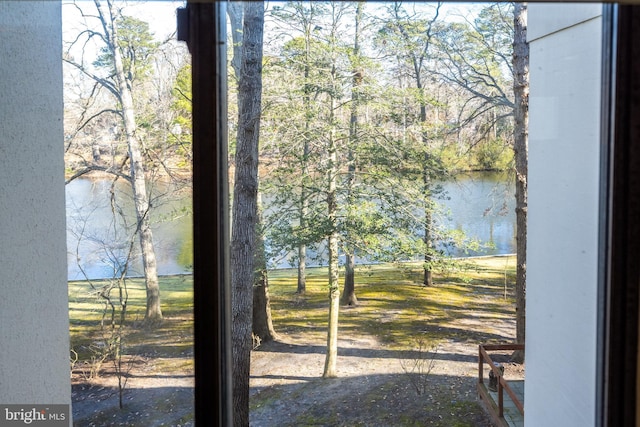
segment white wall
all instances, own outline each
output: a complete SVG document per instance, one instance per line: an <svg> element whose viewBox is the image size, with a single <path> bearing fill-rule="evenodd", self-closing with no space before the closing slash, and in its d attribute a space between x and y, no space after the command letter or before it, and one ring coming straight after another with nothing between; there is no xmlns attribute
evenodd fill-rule
<svg viewBox="0 0 640 427"><path fill-rule="evenodd" d="M550 427L591 426L595 425L598 231L601 34L601 6L572 4L559 5L529 4L530 76L530 96L527 307L525 405L525 425Z"/></svg>
<svg viewBox="0 0 640 427"><path fill-rule="evenodd" d="M63 111L61 50L61 3L54 1L0 1L0 404L70 404L68 312L66 268L65 207L62 121Z"/></svg>

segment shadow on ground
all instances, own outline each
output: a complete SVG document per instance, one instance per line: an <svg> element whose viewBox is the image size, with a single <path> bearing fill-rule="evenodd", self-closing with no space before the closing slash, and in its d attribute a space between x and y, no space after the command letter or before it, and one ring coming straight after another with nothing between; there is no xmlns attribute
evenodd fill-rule
<svg viewBox="0 0 640 427"><path fill-rule="evenodd" d="M251 427L287 426L391 426L490 427L491 423L477 400L475 390L475 378L446 375L430 375L427 379L414 375L412 379L408 374L392 374L388 375L373 375L328 379L303 377L301 382L254 388L251 400ZM422 387L421 394L417 394L416 385Z"/></svg>
<svg viewBox="0 0 640 427"><path fill-rule="evenodd" d="M94 426L134 426L138 427L181 426L194 426L194 387L169 387L125 388L123 395L123 408L119 409L119 399L117 387L108 387L81 383L73 385L72 390L73 403L72 407L73 417L73 425L77 427Z"/></svg>

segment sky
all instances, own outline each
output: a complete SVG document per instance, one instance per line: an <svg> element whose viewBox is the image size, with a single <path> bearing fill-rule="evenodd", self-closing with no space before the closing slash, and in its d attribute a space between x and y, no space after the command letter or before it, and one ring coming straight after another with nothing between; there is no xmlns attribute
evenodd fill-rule
<svg viewBox="0 0 640 427"><path fill-rule="evenodd" d="M153 33L160 38L165 38L176 30L176 8L184 7L186 1L156 0L158 1L130 2L131 6L128 5L126 13L137 17L148 22Z"/></svg>
<svg viewBox="0 0 640 427"><path fill-rule="evenodd" d="M185 6L186 0L179 1L173 0L152 0L148 1L115 1L117 5L124 8L124 14L136 17L149 23L152 32L158 41L167 40L176 30L176 9ZM67 43L73 40L79 33L87 28L87 24L97 25L97 19L82 19L79 9L83 10L85 14L95 14L95 6L92 0L63 0L62 7L63 29L63 38ZM443 4L440 15L445 19L451 21L463 20L462 16L479 9L478 3L452 2ZM71 50L72 57L78 62L84 51L85 64L91 64L97 55L98 50L103 46L90 41L88 44L78 43L75 48ZM266 7L269 8L280 2L266 2ZM412 3L420 10L420 2ZM433 8L432 4L429 8Z"/></svg>
<svg viewBox="0 0 640 427"><path fill-rule="evenodd" d="M151 1L137 1L119 2L126 5L125 14L135 16L149 23L151 29L159 39L168 37L176 28L176 20L175 13L176 9L185 5L187 1L161 0L153 0ZM450 19L454 20L461 19L457 16L467 13L471 9L477 8L478 4L459 2L452 2L443 4L442 13ZM77 31L78 12L71 2L65 1L63 4L63 30L68 31ZM82 9L90 10L94 7L92 1L85 0L81 0L76 2ZM266 2L268 8L270 2Z"/></svg>
<svg viewBox="0 0 640 427"><path fill-rule="evenodd" d="M151 31L155 34L158 39L163 39L167 37L176 30L176 9L185 5L187 1L159 0L153 1L138 1L118 2L118 5L124 5L124 14L134 16L149 23ZM63 27L63 33L66 34L65 39L67 39L69 34L75 33L83 28L83 23L77 8L79 7L88 14L95 12L95 7L93 1L81 0L76 2L68 1L63 1L62 11Z"/></svg>
<svg viewBox="0 0 640 427"><path fill-rule="evenodd" d="M157 41L164 41L174 33L177 27L176 18L176 9L184 6L187 1L159 0L152 1L117 1L113 3L122 8L125 15L133 16L148 23L151 31ZM95 26L99 25L97 19L83 19L80 9L86 15L96 15L95 3L90 0L63 0L62 7L63 41L63 49L66 54L68 48L68 44L90 25L99 31ZM96 59L99 49L104 46L96 40L85 44L86 36L69 51L70 55L76 62L80 62L80 58L84 57L84 63L88 66ZM65 72L70 71L66 67Z"/></svg>

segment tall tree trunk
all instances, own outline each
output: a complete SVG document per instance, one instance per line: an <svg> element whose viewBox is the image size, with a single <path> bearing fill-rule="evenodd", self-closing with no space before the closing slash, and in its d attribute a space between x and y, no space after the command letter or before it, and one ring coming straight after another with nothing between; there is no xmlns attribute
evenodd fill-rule
<svg viewBox="0 0 640 427"><path fill-rule="evenodd" d="M306 187L306 178L309 172L308 166L309 146L308 139L306 134L309 128L309 120L307 117L305 125L305 138L303 150L302 179L302 183L300 191L299 212L299 226L303 233L306 233L308 209L308 191ZM298 245L298 262L297 293L303 295L306 291L306 277L307 247L305 242L300 242Z"/></svg>
<svg viewBox="0 0 640 427"><path fill-rule="evenodd" d="M421 96L419 101L420 113L419 120L423 128L421 132L421 140L423 145L424 153L422 172L424 205L424 233L423 240L425 248L423 274L423 286L431 286L433 282L432 277L432 238L431 191L431 177L432 173L430 164L429 141L427 133L425 129L427 122L427 101L424 93L423 74L425 63L428 58L429 51L432 41L434 26L438 19L442 3L438 2L436 6L435 13L432 19L427 23L426 34L427 38L420 52L411 52L410 57L413 69L413 77L416 83L416 88ZM401 23L402 19L398 14L398 9L396 9L396 24L404 40L407 44L405 48L412 45L406 30Z"/></svg>
<svg viewBox="0 0 640 427"><path fill-rule="evenodd" d="M311 87L310 83L311 33L310 25L305 25L305 49L303 106L305 117L304 131L303 154L301 169L301 183L299 207L299 225L303 233L306 231L308 210L308 192L306 183L306 179L309 173L309 166L308 164L310 152L309 142L310 136L309 134L311 121ZM306 269L307 247L305 242L298 243L298 270L297 293L304 294L306 290Z"/></svg>
<svg viewBox="0 0 640 427"><path fill-rule="evenodd" d="M327 177L328 186L327 190L327 216L329 221L328 252L328 258L329 312L326 356L323 374L324 378L336 377L338 328L340 301L339 276L339 258L338 254L339 248L338 221L337 215L338 207L337 193L338 169L337 143L335 137L333 126L335 126L335 99L332 93L330 96L329 117L330 130L327 150L328 154ZM332 69L332 84L335 84L335 64Z"/></svg>
<svg viewBox="0 0 640 427"><path fill-rule="evenodd" d="M258 179L258 153L262 82L262 56L264 13L264 2L246 2L244 6L244 16L241 69L238 90L238 124L235 160L235 177L232 216L231 263L232 297L232 324L233 394L234 422L235 426L245 426L249 424L249 378L252 343L254 262L256 243Z"/></svg>
<svg viewBox="0 0 640 427"><path fill-rule="evenodd" d="M267 342L278 338L273 325L270 307L268 272L266 263L264 239L260 192L257 198L258 202L257 209L258 220L256 236L255 269L255 275L253 291L253 334L262 342Z"/></svg>
<svg viewBox="0 0 640 427"><path fill-rule="evenodd" d="M329 236L329 305L329 314L327 340L327 349L323 374L323 378L331 378L337 376L337 350L340 297L339 283L338 258L338 236L336 230ZM335 203L335 201L328 203Z"/></svg>
<svg viewBox="0 0 640 427"><path fill-rule="evenodd" d="M160 292L158 280L156 259L152 232L150 227L149 206L143 157L141 144L136 135L137 127L131 89L125 75L123 61L118 45L117 26L111 8L111 2L107 1L106 10L100 0L94 0L100 16L109 47L113 57L116 79L122 111L123 122L129 154L131 184L136 214L140 245L141 249L147 299L146 303L145 322L146 326L152 326L162 321L162 315L160 303Z"/></svg>
<svg viewBox="0 0 640 427"><path fill-rule="evenodd" d="M432 270L431 263L433 259L430 249L432 244L431 231L432 218L431 217L431 211L426 207L424 215L424 221L425 225L424 230L424 237L423 239L425 247L424 261L423 276L423 286L432 286L433 284ZM425 186L424 190L426 195L429 191L429 186L427 180L425 180Z"/></svg>
<svg viewBox="0 0 640 427"><path fill-rule="evenodd" d="M258 340L258 344L275 340L279 337L274 329L270 307L269 282L266 268L260 268L260 265L257 265L256 276L253 292L253 324L252 328L254 337Z"/></svg>
<svg viewBox="0 0 640 427"><path fill-rule="evenodd" d="M352 98L350 115L348 159L347 192L347 202L351 207L354 199L353 194L355 181L356 167L356 159L354 147L357 142L358 136L358 108L360 99L359 90L362 83L363 73L359 63L361 27L361 21L363 13L363 1L357 3L355 18L354 47L352 55ZM342 305L354 306L358 303L355 291L355 249L350 234L352 230L347 230L346 243L345 281L341 301Z"/></svg>
<svg viewBox="0 0 640 427"><path fill-rule="evenodd" d="M306 187L306 177L309 172L308 166L309 146L308 140L306 134L309 128L309 120L307 117L305 125L305 138L303 150L302 181L300 196L299 215L299 226L303 233L306 233L308 209L308 191ZM297 289L297 294L304 294L306 291L306 268L307 248L306 243L300 242L298 245L298 266ZM304 96L308 98L308 94Z"/></svg>
<svg viewBox="0 0 640 427"><path fill-rule="evenodd" d="M529 46L526 40L527 32L527 3L514 3L514 50L513 57L515 108L514 115L515 119L514 142L516 177L516 219L517 235L516 306L516 343L525 344L526 298L526 249L527 227L527 186L528 164L528 112L529 90ZM514 360L524 361L524 352L516 352L513 356Z"/></svg>
<svg viewBox="0 0 640 427"><path fill-rule="evenodd" d="M432 286L433 283L431 261L432 263L432 252L431 254L432 240L431 232L432 224L432 218L430 204L431 189L430 162L428 147L429 142L426 130L422 130L422 141L425 151L423 169L423 194L425 207L424 216L424 235L423 239L425 248L424 258L423 281L423 286ZM427 123L427 117L426 104L423 96L420 102L420 122L424 128ZM423 88L419 76L416 80L418 89L423 93Z"/></svg>
<svg viewBox="0 0 640 427"><path fill-rule="evenodd" d="M306 291L306 246L303 242L298 245L298 266L297 273L298 271L297 282L297 294L304 294ZM302 215L301 216L301 227L303 226Z"/></svg>
<svg viewBox="0 0 640 427"><path fill-rule="evenodd" d="M359 303L355 291L355 255L351 254L345 254L345 278L343 291L340 303L347 306L355 306Z"/></svg>
<svg viewBox="0 0 640 427"><path fill-rule="evenodd" d="M328 178L328 195L327 200L328 210L328 214L331 230L328 240L329 274L329 312L326 355L323 378L337 377L337 348L340 293L338 279L339 281L338 246L337 213L337 150L334 137L331 134L330 138L329 155ZM332 101L332 113L333 111L333 99Z"/></svg>

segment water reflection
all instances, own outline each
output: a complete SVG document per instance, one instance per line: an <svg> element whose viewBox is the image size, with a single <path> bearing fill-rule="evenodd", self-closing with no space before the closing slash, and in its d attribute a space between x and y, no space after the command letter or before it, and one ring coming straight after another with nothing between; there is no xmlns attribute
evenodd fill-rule
<svg viewBox="0 0 640 427"><path fill-rule="evenodd" d="M129 186L124 183L118 183L112 192L112 181L105 180L76 179L66 186L68 273L68 280L92 279L112 277L122 270L131 250L131 263L127 267L129 276L139 276L143 275L137 239L132 243L132 238L135 227L135 214ZM192 223L190 211L190 198L186 196L175 197L170 188L157 187L152 198L153 210L151 218L159 275L181 274L189 272L192 264Z"/></svg>
<svg viewBox="0 0 640 427"><path fill-rule="evenodd" d="M142 276L137 240L131 245L132 227L136 226L129 185L123 183L116 186L116 198L112 201L112 186L109 180L77 179L66 186L67 210L68 280L92 279L112 277L122 269L129 250L133 247L132 262L128 267L128 276ZM448 195L448 199L440 200L445 213L434 219L449 228L463 230L469 238L476 239L486 245L482 250L465 252L458 250L448 250L451 256L463 256L515 253L515 205L513 180L505 174L491 173L471 173L459 175L456 179L441 183ZM157 187L152 202L155 208L152 214L152 220L159 275L183 274L191 272L193 257L192 217L190 212L191 200L187 194L176 198L171 189ZM321 248L316 254L310 253L309 258L316 257L312 264L321 265L323 253ZM291 263L286 258L277 261L276 267L292 267Z"/></svg>
<svg viewBox="0 0 640 427"><path fill-rule="evenodd" d="M515 253L516 220L515 215L515 181L506 173L469 173L459 175L456 179L441 183L450 198L439 202L445 207L449 214L444 218L439 219L446 227L464 231L467 236L483 243L486 247L482 250L465 252L457 250L452 251L451 255L458 256L493 255Z"/></svg>

